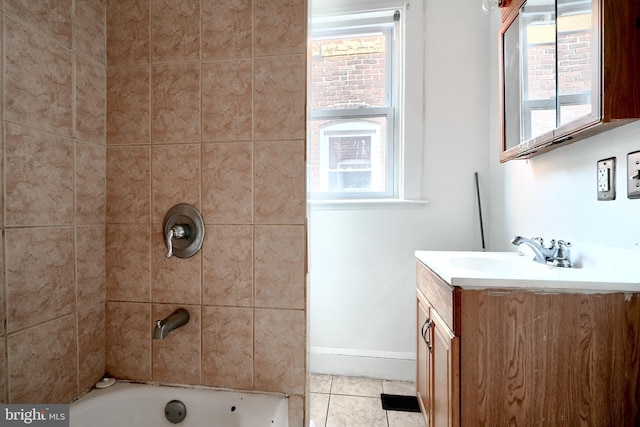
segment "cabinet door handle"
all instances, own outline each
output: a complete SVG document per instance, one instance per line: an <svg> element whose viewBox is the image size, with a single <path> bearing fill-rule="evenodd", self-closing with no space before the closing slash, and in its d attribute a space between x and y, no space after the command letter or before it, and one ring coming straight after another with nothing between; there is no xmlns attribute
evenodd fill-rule
<svg viewBox="0 0 640 427"><path fill-rule="evenodd" d="M429 318L427 318L422 326L421 330L421 334L425 342L430 353L432 353L432 346L428 338L427 339L428 333L433 324L433 321Z"/></svg>

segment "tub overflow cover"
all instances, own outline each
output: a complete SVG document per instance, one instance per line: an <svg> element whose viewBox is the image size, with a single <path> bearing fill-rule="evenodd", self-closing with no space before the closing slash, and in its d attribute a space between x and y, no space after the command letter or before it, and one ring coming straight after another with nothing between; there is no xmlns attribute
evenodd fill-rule
<svg viewBox="0 0 640 427"><path fill-rule="evenodd" d="M182 401L177 400L173 400L168 402L165 408L165 416L171 423L176 424L180 423L185 419L187 411L186 407Z"/></svg>

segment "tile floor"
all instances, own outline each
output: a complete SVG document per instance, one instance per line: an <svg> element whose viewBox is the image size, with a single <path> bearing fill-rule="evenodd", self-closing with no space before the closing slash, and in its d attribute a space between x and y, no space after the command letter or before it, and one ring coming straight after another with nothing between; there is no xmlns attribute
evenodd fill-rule
<svg viewBox="0 0 640 427"><path fill-rule="evenodd" d="M425 427L421 413L415 413L383 410L380 397L380 393L406 395L415 395L415 384L408 382L393 381L315 374L311 374L310 391L311 399L310 403L311 419L317 427Z"/></svg>

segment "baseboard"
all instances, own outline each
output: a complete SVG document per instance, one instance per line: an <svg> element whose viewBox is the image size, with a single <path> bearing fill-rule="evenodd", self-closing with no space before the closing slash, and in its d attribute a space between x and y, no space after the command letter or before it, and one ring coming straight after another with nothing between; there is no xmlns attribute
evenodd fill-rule
<svg viewBox="0 0 640 427"><path fill-rule="evenodd" d="M319 347L311 347L309 355L310 372L319 374L351 376L415 382L416 362L414 353L372 351Z"/></svg>

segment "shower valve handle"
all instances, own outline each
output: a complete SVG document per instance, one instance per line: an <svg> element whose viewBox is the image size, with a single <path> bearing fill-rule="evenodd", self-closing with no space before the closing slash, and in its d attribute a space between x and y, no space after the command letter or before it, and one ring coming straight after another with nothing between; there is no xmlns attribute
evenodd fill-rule
<svg viewBox="0 0 640 427"><path fill-rule="evenodd" d="M181 225L175 224L169 231L166 236L166 244L168 251L165 257L169 258L173 256L173 245L172 241L175 237L175 239L181 239L188 238L187 227L186 225Z"/></svg>

